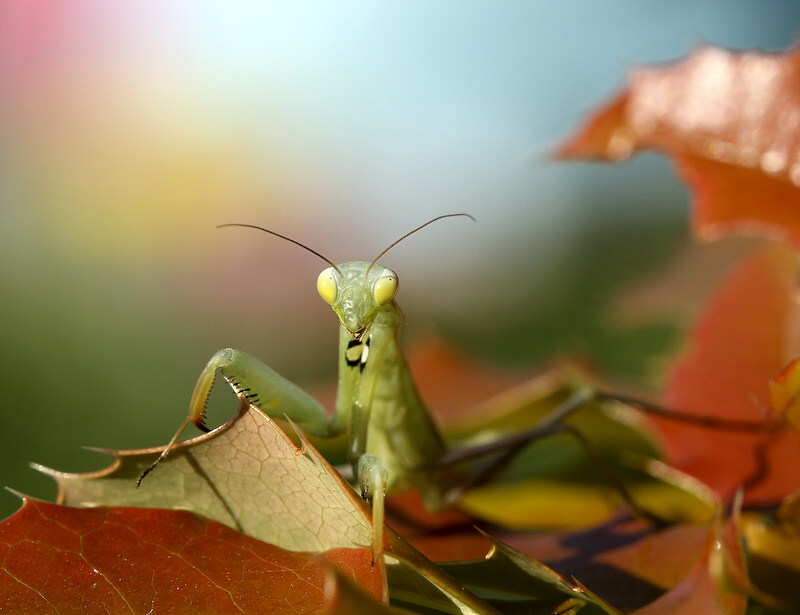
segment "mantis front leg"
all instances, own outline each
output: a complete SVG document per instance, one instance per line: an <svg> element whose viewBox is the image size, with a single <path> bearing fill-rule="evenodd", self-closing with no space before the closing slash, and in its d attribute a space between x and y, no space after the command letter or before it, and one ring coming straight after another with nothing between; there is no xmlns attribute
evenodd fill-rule
<svg viewBox="0 0 800 615"><path fill-rule="evenodd" d="M204 422L206 405L218 369L238 395L242 395L272 418L289 419L306 433L325 438L337 435L336 429L328 419L325 409L312 397L254 357L236 349L225 348L218 351L209 361L197 381L190 401L189 414L164 450L151 466L144 471L137 481L137 488L141 483L142 479L167 456L190 423L194 424L203 431L209 431Z"/></svg>
<svg viewBox="0 0 800 615"><path fill-rule="evenodd" d="M217 370L224 376L226 380L238 394L242 395L272 418L288 418L305 432L319 437L328 438L333 436L326 411L318 401L254 357L236 349L226 348L217 352L210 360L201 374L194 389L190 403L190 419L202 429L206 404Z"/></svg>
<svg viewBox="0 0 800 615"><path fill-rule="evenodd" d="M161 455L142 473L137 482L137 488L146 475L150 472L167 456L190 423L194 424L203 431L209 431L204 422L206 405L218 370L238 395L243 396L272 418L289 419L304 432L323 438L335 437L347 427L347 422L342 420L342 412L336 414L336 420L329 420L325 409L312 397L254 357L232 348L225 348L217 352L208 362L198 379L191 398L189 413ZM376 558L382 551L382 541L384 517L384 495L389 474L380 458L368 453L363 453L353 461L362 497L371 501L373 505L373 552Z"/></svg>

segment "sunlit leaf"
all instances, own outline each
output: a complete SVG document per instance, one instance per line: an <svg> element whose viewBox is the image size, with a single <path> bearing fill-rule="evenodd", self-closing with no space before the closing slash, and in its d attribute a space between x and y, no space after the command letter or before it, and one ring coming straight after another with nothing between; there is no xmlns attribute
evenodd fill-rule
<svg viewBox="0 0 800 615"><path fill-rule="evenodd" d="M595 113L573 137L563 144L557 154L563 158L596 158L615 160L626 158L637 150L651 148L670 154L695 196L694 227L701 237L712 238L731 233L761 233L787 239L800 248L800 209L797 205L800 187L800 51L794 48L778 55L753 51L737 52L708 46L697 49L685 59L671 64L639 68L630 74L628 88Z"/></svg>
<svg viewBox="0 0 800 615"><path fill-rule="evenodd" d="M108 451L117 458L109 468L93 473L71 474L45 470L53 475L59 486L59 503L74 506L92 505L179 508L190 510L263 541L289 550L314 551L371 545L370 511L367 506L313 448L307 446L304 453L265 415L255 407L244 405L233 419L213 431L181 443L136 489L136 479L160 453L161 448L132 451Z"/></svg>
<svg viewBox="0 0 800 615"><path fill-rule="evenodd" d="M373 567L370 549L336 549L320 555L287 551L249 537L220 524L183 511L130 508L73 508L26 499L18 512L0 524L0 561L0 608L1 612L49 614L86 613L89 604L92 611L114 613L193 612L290 614L332 612L334 603L342 600L326 561L333 563L347 577L357 582L362 597L382 597L383 581L380 567Z"/></svg>
<svg viewBox="0 0 800 615"><path fill-rule="evenodd" d="M662 599L660 609L647 613L659 615L676 606L685 607L681 594L698 592L698 599L709 605L718 600L725 604L741 605L743 588L747 586L746 573L735 520L723 526L716 522L711 527L678 525L660 529L647 522L631 518L618 518L606 524L581 532L522 533L501 532L498 537L525 555L543 578L520 583L518 573L489 566L481 568L483 558L443 565L445 569L478 593L505 610L502 604L526 600L531 613L562 612L555 610L536 610L546 605L562 604L559 595L562 580L569 586L575 584L590 594L600 596L599 602L629 613ZM551 584L541 582L554 579L555 595ZM694 604L685 595L687 605ZM691 613L688 608L677 613ZM707 613L701 607L696 613ZM460 569L469 571L462 576Z"/></svg>
<svg viewBox="0 0 800 615"><path fill-rule="evenodd" d="M434 564L397 534L390 531L386 533L385 558L391 598L392 602L410 607L419 608L425 613L441 612L468 615L499 615L498 611L467 589L439 566Z"/></svg>
<svg viewBox="0 0 800 615"><path fill-rule="evenodd" d="M602 600L626 612L642 607L656 600L685 579L695 564L709 533L708 527L680 525L659 528L644 520L620 516L608 522L586 530L575 532L524 533L494 530L496 537L532 559L555 571L569 583L574 577L584 586L591 588ZM433 527L429 535L415 537L413 542L424 551L437 559L450 553L465 553L469 566L480 583L475 588L449 564L443 564L444 568L481 595L485 595L480 588L497 591L492 595L499 609L506 610L497 600L512 601L512 595L526 594L531 613L552 612L533 608L562 603L562 594L553 595L529 580L517 587L518 573L503 572L491 567L480 568L486 548L467 527L457 524Z"/></svg>

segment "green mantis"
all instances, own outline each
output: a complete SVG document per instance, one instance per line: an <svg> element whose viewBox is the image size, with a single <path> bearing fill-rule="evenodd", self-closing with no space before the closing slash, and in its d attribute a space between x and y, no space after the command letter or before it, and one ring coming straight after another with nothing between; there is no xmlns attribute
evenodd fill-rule
<svg viewBox="0 0 800 615"><path fill-rule="evenodd" d="M617 400L669 418L696 424L750 432L765 425L744 421L723 421L683 415L646 403L581 388L531 429L482 446L449 451L417 391L398 341L403 317L394 299L399 285L397 273L376 263L387 251L413 233L438 220L467 214L450 214L435 218L399 238L371 262L357 261L337 265L305 245L270 230L247 224L222 225L255 228L291 242L322 258L329 266L318 277L317 290L338 316L341 326L338 358L339 378L335 412L329 417L318 401L253 357L230 347L218 351L208 362L193 391L188 416L155 462L141 475L137 484L167 456L190 422L207 432L204 422L205 406L218 370L236 392L273 418L287 418L305 432L325 439L349 432L348 459L362 496L372 501L374 559L382 553L385 491L407 483L418 490L429 509L438 510L506 464L525 444L561 432L569 432L580 442L633 510L659 524L665 521L639 506L605 461L593 451L590 443L563 419L592 401ZM499 456L478 473L466 478L455 473L452 467L468 459L500 452Z"/></svg>
<svg viewBox="0 0 800 615"><path fill-rule="evenodd" d="M136 485L166 457L190 422L206 432L203 413L218 369L238 394L246 397L269 416L289 419L303 431L324 438L333 437L349 431L348 458L363 497L373 502L373 555L381 554L385 491L406 482L418 489L429 509L437 509L443 506L452 483L450 470L435 465L445 452L445 445L429 413L418 394L399 344L398 336L403 317L394 299L399 283L397 273L376 263L386 252L411 234L440 219L459 216L472 217L467 214L448 214L433 219L398 239L371 262L356 261L337 265L301 243L272 231L251 225L223 225L255 228L295 243L326 261L330 266L318 276L317 290L338 316L341 326L339 349L339 380L335 411L330 419L318 401L253 357L233 348L223 348L212 357L199 377L191 398L189 414L162 454L141 476Z"/></svg>

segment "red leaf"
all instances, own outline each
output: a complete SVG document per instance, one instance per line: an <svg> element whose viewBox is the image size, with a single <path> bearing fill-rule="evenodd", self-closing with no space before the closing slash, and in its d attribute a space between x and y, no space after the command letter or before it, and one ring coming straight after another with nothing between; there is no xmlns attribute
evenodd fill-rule
<svg viewBox="0 0 800 615"><path fill-rule="evenodd" d="M706 541L699 558L689 572L688 576L657 600L636 612L635 615L694 615L700 613L707 615L743 615L748 600L745 595L747 587L744 558L740 537L737 514L724 525L717 523L708 534Z"/></svg>
<svg viewBox="0 0 800 615"><path fill-rule="evenodd" d="M73 508L26 499L21 509L0 524L0 558L4 563L0 578L0 611L19 613L149 613L153 612L276 613L317 613L334 597L326 595L326 580L330 577L324 561L314 554L287 551L245 536L227 527L184 511L134 508ZM324 554L335 566L362 584L372 595L381 596L383 583L379 569L372 567L370 549L338 549Z"/></svg>
<svg viewBox="0 0 800 615"><path fill-rule="evenodd" d="M800 49L792 49L784 53L734 52L712 47L702 47L680 62L662 66L640 68L631 74L628 88L594 115L556 154L562 158L596 158L619 160L638 150L650 148L671 154L684 178L693 189L695 201L694 226L700 237L711 238L730 233L760 233L787 239L800 249L800 89Z"/></svg>
<svg viewBox="0 0 800 615"><path fill-rule="evenodd" d="M791 284L794 270L794 259L777 245L751 255L737 267L709 302L705 313L694 326L689 350L673 369L666 388L664 403L667 407L687 413L731 419L758 421L765 418L769 400L768 389L770 380L798 350L791 336L799 309L793 300ZM749 503L777 500L800 487L800 447L795 433L791 429L767 435L763 433L735 433L713 428L701 428L664 420L656 420L665 438L671 464L703 481L723 496L729 498L740 485L748 487L746 499Z"/></svg>

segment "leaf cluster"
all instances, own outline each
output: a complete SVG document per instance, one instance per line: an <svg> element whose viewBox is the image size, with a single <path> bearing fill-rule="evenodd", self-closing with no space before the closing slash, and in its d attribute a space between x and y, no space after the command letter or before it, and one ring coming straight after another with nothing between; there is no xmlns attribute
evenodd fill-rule
<svg viewBox="0 0 800 615"><path fill-rule="evenodd" d="M326 459L340 456L335 445L287 436L281 427L243 400L234 418L214 431L180 444L137 491L134 481L162 450L108 451L115 459L107 469L86 475L44 469L60 486L57 504L25 498L21 510L0 524L0 611L19 613L552 613L721 614L797 612L800 603L800 445L800 341L797 337L796 252L800 244L800 51L769 54L704 47L677 63L633 70L626 88L595 112L556 152L561 159L621 160L648 148L668 155L693 193L692 227L702 241L744 234L759 236L714 284L681 354L666 367L659 398L643 405L705 418L689 422L662 415L645 424L638 404L605 396L569 419L571 429L584 435L595 455L568 433L532 443L490 483L468 492L454 508L435 515L423 510L418 495L405 491L389 499L384 558L372 562L370 510ZM610 388L586 370L560 367L482 402L445 430L452 446L471 446L529 429L581 387ZM688 259L648 291L652 302L677 294L697 261ZM624 484L635 502L671 524L663 528L631 515L608 480L609 471ZM449 373L469 372L451 356L442 368ZM764 428L728 429L737 422Z"/></svg>

